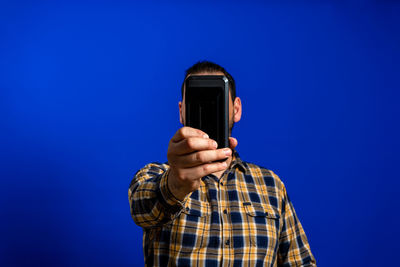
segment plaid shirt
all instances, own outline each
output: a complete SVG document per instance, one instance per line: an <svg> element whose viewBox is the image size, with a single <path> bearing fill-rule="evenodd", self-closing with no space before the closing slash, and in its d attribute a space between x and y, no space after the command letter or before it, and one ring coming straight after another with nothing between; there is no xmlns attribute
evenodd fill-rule
<svg viewBox="0 0 400 267"><path fill-rule="evenodd" d="M242 162L236 152L230 166L219 179L213 175L203 176L200 188L187 196L184 201L180 201L173 196L169 190L167 184L169 164L150 163L137 172L131 183L128 193L132 217L136 224L142 227L144 232L143 243L146 266L309 266L316 266L315 260L312 254L304 231L286 192L284 185L276 174L271 171L253 164Z"/></svg>

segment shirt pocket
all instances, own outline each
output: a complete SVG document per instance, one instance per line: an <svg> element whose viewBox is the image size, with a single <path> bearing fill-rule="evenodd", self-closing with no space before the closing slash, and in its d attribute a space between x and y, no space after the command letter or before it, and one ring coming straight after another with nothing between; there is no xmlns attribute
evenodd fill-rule
<svg viewBox="0 0 400 267"><path fill-rule="evenodd" d="M207 246L208 237L209 233L210 221L211 210L210 203L194 199L189 199L179 218L176 222L176 225L173 226L174 232L173 234L175 246L175 250L181 253L191 253Z"/></svg>
<svg viewBox="0 0 400 267"><path fill-rule="evenodd" d="M266 204L245 202L243 205L245 210L251 246L259 248L275 248L278 240L279 233L279 229L280 217L278 212L272 207Z"/></svg>

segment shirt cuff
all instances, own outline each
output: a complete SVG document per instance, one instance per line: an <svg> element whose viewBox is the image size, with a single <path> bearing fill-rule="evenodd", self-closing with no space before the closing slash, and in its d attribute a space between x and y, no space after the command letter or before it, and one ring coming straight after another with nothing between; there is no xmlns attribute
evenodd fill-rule
<svg viewBox="0 0 400 267"><path fill-rule="evenodd" d="M159 188L160 192L160 200L168 210L172 213L176 213L182 210L187 199L189 195L185 197L186 198L182 201L178 199L173 195L168 186L168 184L169 168L162 176L160 180Z"/></svg>

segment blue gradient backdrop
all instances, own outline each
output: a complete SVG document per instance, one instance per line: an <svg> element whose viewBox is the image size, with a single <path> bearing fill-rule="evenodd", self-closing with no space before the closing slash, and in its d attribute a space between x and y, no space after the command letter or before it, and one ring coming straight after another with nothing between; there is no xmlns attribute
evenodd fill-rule
<svg viewBox="0 0 400 267"><path fill-rule="evenodd" d="M395 1L272 1L236 1L218 2L180 1L136 3L132 1L1 1L0 8L0 241L0 266L38 266L143 265L142 232L130 218L127 192L133 173L150 161L165 161L169 139L179 127L178 104L184 70L198 60L208 59L223 65L237 80L238 93L243 103L243 119L235 126L234 134L239 140L238 150L242 158L274 170L284 182L308 236L314 254L320 266L394 266L398 263L399 237L399 118L400 4Z"/></svg>

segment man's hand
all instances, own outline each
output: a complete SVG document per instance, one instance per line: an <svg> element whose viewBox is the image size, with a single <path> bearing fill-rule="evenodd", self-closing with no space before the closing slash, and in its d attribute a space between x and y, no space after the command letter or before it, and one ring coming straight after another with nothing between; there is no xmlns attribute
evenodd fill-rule
<svg viewBox="0 0 400 267"><path fill-rule="evenodd" d="M209 174L225 170L227 167L227 162L213 162L215 161L229 158L233 151L229 148L217 149L217 142L209 138L207 134L200 130L189 127L181 127L175 134L170 141L167 154L169 165L170 163L170 172L168 178L168 186L172 194L178 199L183 200L187 194L198 189L200 185L201 178ZM230 138L230 147L233 149L237 144L237 140L234 138Z"/></svg>

